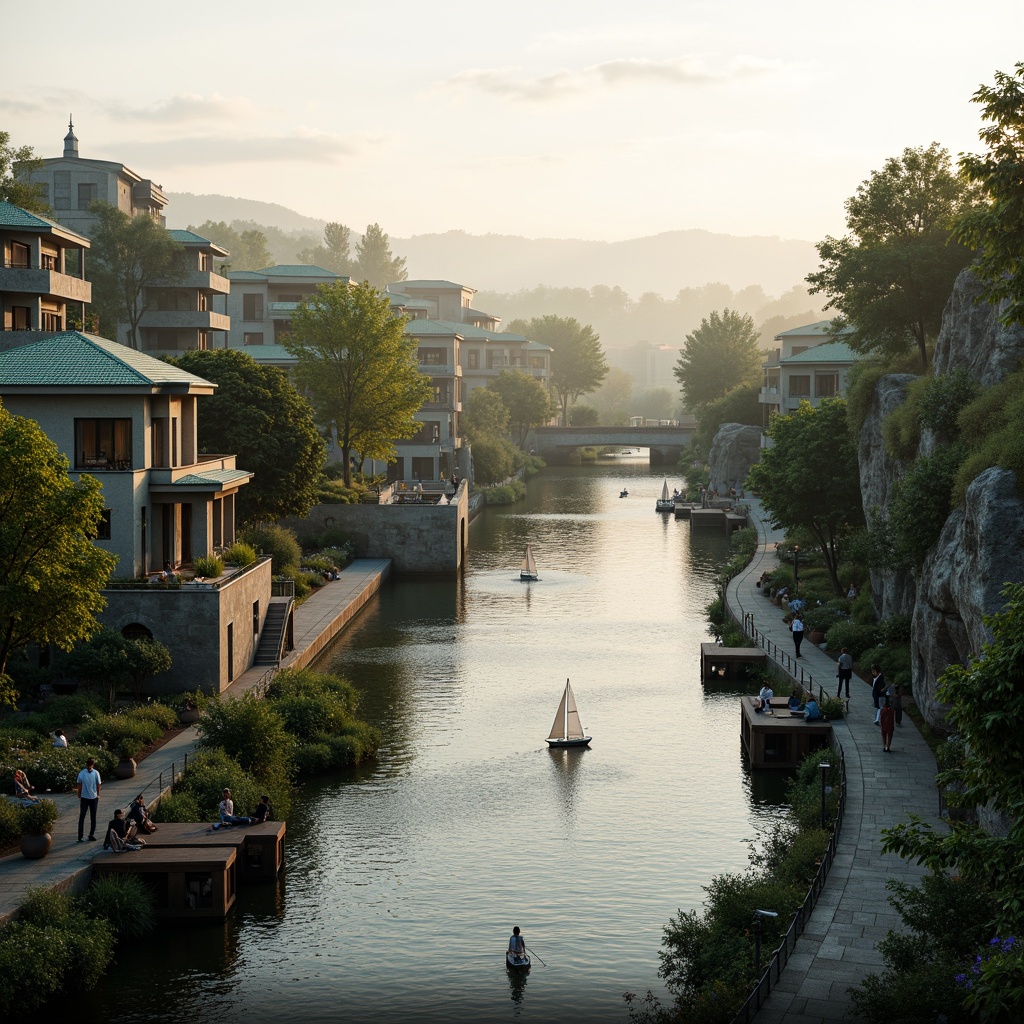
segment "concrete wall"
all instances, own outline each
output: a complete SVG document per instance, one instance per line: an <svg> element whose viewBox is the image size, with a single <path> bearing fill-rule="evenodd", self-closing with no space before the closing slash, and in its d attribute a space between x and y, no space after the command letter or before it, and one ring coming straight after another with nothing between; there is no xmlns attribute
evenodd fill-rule
<svg viewBox="0 0 1024 1024"><path fill-rule="evenodd" d="M469 543L469 492L467 483L463 480L451 505L316 505L305 519L288 518L281 521L281 525L294 530L301 539L317 535L328 529L341 529L356 544L356 557L391 559L393 572L400 574L431 573L454 574L461 568Z"/></svg>

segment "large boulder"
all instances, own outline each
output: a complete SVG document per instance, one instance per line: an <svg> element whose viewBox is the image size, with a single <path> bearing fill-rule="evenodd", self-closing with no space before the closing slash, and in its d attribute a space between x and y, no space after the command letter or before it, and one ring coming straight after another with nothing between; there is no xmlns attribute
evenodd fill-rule
<svg viewBox="0 0 1024 1024"><path fill-rule="evenodd" d="M979 475L968 488L965 503L950 514L939 538L926 559L920 573L913 616L912 645L914 698L929 724L945 728L945 709L935 696L938 677L952 663L966 664L991 637L982 618L1002 609L1001 591L1006 582L1024 580L1024 501L1020 498L1015 473L992 467Z"/></svg>
<svg viewBox="0 0 1024 1024"><path fill-rule="evenodd" d="M709 456L710 488L725 496L731 488L741 491L751 466L759 461L761 432L759 427L733 423L721 424L715 435Z"/></svg>
<svg viewBox="0 0 1024 1024"><path fill-rule="evenodd" d="M904 474L904 464L886 451L882 435L882 426L887 417L905 401L908 387L917 378L910 374L890 374L881 378L875 386L869 411L858 437L858 463L865 520L869 522L876 511L885 508L895 485ZM907 571L871 570L872 599L875 613L881 620L896 615L912 615L915 599L915 583L913 575Z"/></svg>

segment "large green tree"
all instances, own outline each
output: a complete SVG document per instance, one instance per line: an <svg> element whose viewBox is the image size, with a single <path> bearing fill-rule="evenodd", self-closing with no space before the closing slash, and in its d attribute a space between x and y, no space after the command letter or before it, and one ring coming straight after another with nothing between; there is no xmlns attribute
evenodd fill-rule
<svg viewBox="0 0 1024 1024"><path fill-rule="evenodd" d="M761 451L760 461L751 468L748 486L759 493L774 526L788 530L805 529L815 537L822 553L832 584L837 594L843 593L838 571L843 544L863 521L856 447L847 425L846 403L843 398L823 399L817 408L805 401L789 416L776 415L770 421L767 432L773 443Z"/></svg>
<svg viewBox="0 0 1024 1024"><path fill-rule="evenodd" d="M408 277L404 258L393 256L389 243L389 237L380 227L378 223L368 225L362 238L355 248L355 261L350 273L353 280L366 281L380 290L390 283L402 281Z"/></svg>
<svg viewBox="0 0 1024 1024"><path fill-rule="evenodd" d="M994 86L980 86L971 100L982 105L984 120L988 123L979 133L987 148L986 154L963 154L960 159L960 167L967 179L980 187L984 201L976 207L968 209L957 225L955 233L959 241L979 251L975 269L986 285L986 296L990 301L1010 300L1001 317L1004 323L1024 323L1024 62L1017 62L1013 75L997 71Z"/></svg>
<svg viewBox="0 0 1024 1024"><path fill-rule="evenodd" d="M521 464L521 454L506 436L509 425L509 411L500 394L490 387L474 389L470 394L460 424L463 432L472 445L474 481L478 484L486 486L498 483L508 478Z"/></svg>
<svg viewBox="0 0 1024 1024"><path fill-rule="evenodd" d="M527 435L533 427L547 422L553 413L549 395L542 383L520 371L506 369L488 386L501 397L508 412L509 427L520 449L524 448Z"/></svg>
<svg viewBox="0 0 1024 1024"><path fill-rule="evenodd" d="M888 159L880 171L874 171L845 203L848 234L839 239L829 236L817 245L822 268L806 277L812 292L828 295L827 309L838 310L832 329L853 328L846 339L856 350L892 357L917 346L923 371L928 369L928 346L937 337L943 310L958 273L971 261L972 247L950 239L953 222L973 205L976 191L953 169L948 151L935 142L928 147L906 148L900 157Z"/></svg>
<svg viewBox="0 0 1024 1024"><path fill-rule="evenodd" d="M726 308L720 314L717 310L702 320L700 326L685 338L685 342L673 372L680 385L684 406L693 412L738 388L755 384L760 380L762 355L758 347L759 334L752 317Z"/></svg>
<svg viewBox="0 0 1024 1024"><path fill-rule="evenodd" d="M105 508L99 481L88 475L73 483L68 474L68 461L34 420L13 415L0 404L0 703L10 702L14 696L6 670L10 656L32 643L52 643L68 651L76 641L89 637L100 628L96 616L106 604L100 592L114 568L117 558L92 543Z"/></svg>
<svg viewBox="0 0 1024 1024"><path fill-rule="evenodd" d="M562 425L568 425L568 408L581 396L597 390L609 372L599 336L589 324L582 326L576 318L547 315L542 317L535 317L528 321L514 320L508 325L511 332L525 335L552 348L551 385L555 391L560 408Z"/></svg>
<svg viewBox="0 0 1024 1024"><path fill-rule="evenodd" d="M27 175L42 166L42 161L36 157L32 148L28 146L15 147L11 142L10 133L0 130L0 201L5 201L34 213L52 217L52 211L43 197L44 191L42 183L29 181Z"/></svg>
<svg viewBox="0 0 1024 1024"><path fill-rule="evenodd" d="M309 397L321 425L335 432L342 455L345 485L351 485L351 454L357 451L361 457L393 462L396 455L394 440L412 437L420 427L413 416L431 396L430 379L416 368L417 341L404 336L405 319L392 316L389 302L369 282L353 287L343 281L321 286L292 315L292 330L285 343L298 362L294 372L296 383Z"/></svg>
<svg viewBox="0 0 1024 1024"><path fill-rule="evenodd" d="M158 287L178 283L185 275L184 248L172 239L166 230L148 216L131 217L103 201L97 200L90 204L90 210L98 220L93 233L90 266L93 285L93 304L99 314L100 328L108 337L114 337L117 323L128 324L128 345L138 349L138 325L152 304Z"/></svg>
<svg viewBox="0 0 1024 1024"><path fill-rule="evenodd" d="M300 251L296 256L301 263L321 267L343 276L351 276L353 272L353 262L350 246L350 228L338 222L330 222L325 225L323 243Z"/></svg>
<svg viewBox="0 0 1024 1024"><path fill-rule="evenodd" d="M254 473L254 479L237 494L237 514L241 524L248 526L286 516L305 516L316 501L326 451L311 404L295 389L282 370L258 364L246 353L234 349L185 352L169 362L218 385L215 395L199 397L199 447L202 452L236 453L239 466Z"/></svg>
<svg viewBox="0 0 1024 1024"><path fill-rule="evenodd" d="M150 677L169 670L172 665L172 657L167 647L158 641L146 638L130 638L113 629L103 627L96 635L74 649L60 666L67 675L80 678L106 693L109 708L113 708L118 690L131 687L137 700L141 698L141 686Z"/></svg>
<svg viewBox="0 0 1024 1024"><path fill-rule="evenodd" d="M231 270L260 270L271 266L274 261L268 247L266 236L262 231L254 228L239 230L223 221L217 222L209 220L197 226L189 225L189 230L227 249L230 255L226 263Z"/></svg>

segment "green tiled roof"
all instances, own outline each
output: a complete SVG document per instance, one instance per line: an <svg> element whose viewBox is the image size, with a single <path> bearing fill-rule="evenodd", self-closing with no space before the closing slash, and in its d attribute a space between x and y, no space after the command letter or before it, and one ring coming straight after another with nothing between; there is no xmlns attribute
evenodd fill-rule
<svg viewBox="0 0 1024 1024"><path fill-rule="evenodd" d="M862 357L843 341L833 341L820 344L809 348L803 352L780 360L781 364L790 365L796 363L853 363Z"/></svg>
<svg viewBox="0 0 1024 1024"><path fill-rule="evenodd" d="M63 232L88 242L85 237L59 223L55 220L32 213L6 201L0 201L0 227L29 229L34 230L51 230L56 228Z"/></svg>
<svg viewBox="0 0 1024 1024"><path fill-rule="evenodd" d="M249 355L258 363L272 363L276 364L289 361L293 363L297 361L297 357L288 351L285 346L278 344L246 345L242 351Z"/></svg>
<svg viewBox="0 0 1024 1024"><path fill-rule="evenodd" d="M400 282L395 282L398 286L406 289L410 287L416 288L435 289L464 289L475 292L476 290L457 283L445 280L407 280Z"/></svg>
<svg viewBox="0 0 1024 1024"><path fill-rule="evenodd" d="M269 278L278 277L319 277L337 280L348 280L342 276L321 267L313 265L279 265L261 269L258 273Z"/></svg>
<svg viewBox="0 0 1024 1024"><path fill-rule="evenodd" d="M253 281L266 282L267 278L266 274L260 272L241 270L243 271L230 271L227 275L228 279L234 281Z"/></svg>
<svg viewBox="0 0 1024 1024"><path fill-rule="evenodd" d="M416 319L407 321L405 333L412 336L451 336L456 334L467 340L488 341L519 344L527 342L528 339L524 336L507 332L497 332L478 327L473 324L436 320Z"/></svg>
<svg viewBox="0 0 1024 1024"><path fill-rule="evenodd" d="M248 480L253 474L246 470L213 470L205 471L199 474L189 474L174 481L173 486L219 486L228 485L243 480Z"/></svg>
<svg viewBox="0 0 1024 1024"><path fill-rule="evenodd" d="M479 327L473 324L458 324L446 321L436 321L450 327L459 328L458 333L468 339L518 343L525 343L528 339L524 336L507 332L498 332Z"/></svg>
<svg viewBox="0 0 1024 1024"><path fill-rule="evenodd" d="M55 333L45 339L0 353L0 387L35 386L69 387L82 386L144 386L181 385L213 387L208 381L146 354L97 336L75 331Z"/></svg>
<svg viewBox="0 0 1024 1024"><path fill-rule="evenodd" d="M841 334L851 333L851 328L847 327L840 332L831 332L831 320L823 320L808 325L802 326L785 331L775 336L777 338L783 338L793 336L801 336L816 335L829 336L834 333Z"/></svg>
<svg viewBox="0 0 1024 1024"><path fill-rule="evenodd" d="M175 241L182 245L201 246L215 250L218 255L229 256L229 251L218 244L191 231L179 229L167 229L167 234Z"/></svg>

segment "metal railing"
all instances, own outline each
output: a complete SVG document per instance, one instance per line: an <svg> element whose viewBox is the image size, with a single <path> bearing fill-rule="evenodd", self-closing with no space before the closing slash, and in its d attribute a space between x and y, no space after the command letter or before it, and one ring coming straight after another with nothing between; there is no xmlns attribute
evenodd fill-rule
<svg viewBox="0 0 1024 1024"><path fill-rule="evenodd" d="M816 682L813 676L789 651L782 648L754 626L754 614L746 611L743 618L743 632L774 661L794 682L798 683L814 697L815 686L818 690L817 698L820 702L827 694L822 684Z"/></svg>
<svg viewBox="0 0 1024 1024"><path fill-rule="evenodd" d="M156 797L151 801L150 806L156 806L165 789L179 781L188 766L188 751L183 754L183 761L180 771L176 762L172 761L169 771L161 771L155 779L138 791L137 795L145 795L151 790L155 789ZM123 809L126 815L130 808L130 804Z"/></svg>
<svg viewBox="0 0 1024 1024"><path fill-rule="evenodd" d="M774 951L746 1001L734 1017L732 1024L749 1024L767 999L775 985L779 982L790 955L795 949L797 940L805 931L812 912L821 894L835 858L845 809L847 786L845 756L841 744L833 739L832 748L839 756L840 795L831 834L828 845L802 904L794 914L790 924L778 947Z"/></svg>

